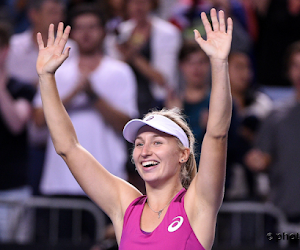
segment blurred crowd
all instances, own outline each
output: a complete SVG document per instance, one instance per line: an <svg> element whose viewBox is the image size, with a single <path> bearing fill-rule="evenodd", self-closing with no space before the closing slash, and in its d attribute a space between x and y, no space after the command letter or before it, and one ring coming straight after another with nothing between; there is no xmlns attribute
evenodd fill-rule
<svg viewBox="0 0 300 250"><path fill-rule="evenodd" d="M201 152L201 143L205 132L210 96L210 60L193 39L193 29L197 29L205 39L205 32L200 17L201 12L208 13L212 7L225 11L225 15L232 17L234 25L232 46L228 61L232 94L234 105L231 125L228 137L228 149L225 200L270 201L280 208L291 222L300 222L300 112L300 1L295 0L99 0L4 0L0 4L0 198L25 199L33 195L56 197L74 197L87 198L61 158L56 153L50 138L44 117L35 65L38 53L36 34L40 32L43 38L47 37L49 24L53 23L56 27L61 20L72 27L68 44L71 48L70 56L56 73L57 84L60 96L76 130L80 143L113 174L130 182L144 192L144 186L131 161L132 146L125 142L122 136L122 128L131 118L140 118L151 109L179 107L183 110L196 138L198 162ZM19 223L18 233L11 233L11 218L18 212L0 205L0 242L27 242L31 234L26 225L27 217ZM291 88L291 95L286 99L275 100L266 92L268 88ZM107 217L108 229L110 223Z"/></svg>

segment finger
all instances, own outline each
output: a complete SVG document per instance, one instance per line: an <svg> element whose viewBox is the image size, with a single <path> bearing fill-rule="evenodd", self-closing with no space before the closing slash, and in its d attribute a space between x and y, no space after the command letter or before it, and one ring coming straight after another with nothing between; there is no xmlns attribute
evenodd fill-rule
<svg viewBox="0 0 300 250"><path fill-rule="evenodd" d="M71 28L70 26L67 26L65 29L63 34L59 42L58 47L60 53L62 53L63 50L68 40Z"/></svg>
<svg viewBox="0 0 300 250"><path fill-rule="evenodd" d="M225 21L224 15L224 11L220 10L219 13L220 30L222 32L226 32Z"/></svg>
<svg viewBox="0 0 300 250"><path fill-rule="evenodd" d="M57 31L55 42L55 43L53 44L58 45L60 41L63 34L63 30L64 26L63 22L60 22L58 26Z"/></svg>
<svg viewBox="0 0 300 250"><path fill-rule="evenodd" d="M201 15L201 19L205 29L206 33L206 34L212 31L211 25L208 20L206 14L207 13L202 12Z"/></svg>
<svg viewBox="0 0 300 250"><path fill-rule="evenodd" d="M210 13L211 15L212 24L214 32L215 31L219 31L219 21L218 21L216 9L212 8Z"/></svg>
<svg viewBox="0 0 300 250"><path fill-rule="evenodd" d="M233 22L231 18L229 17L227 20L227 33L231 36L232 36L233 26Z"/></svg>
<svg viewBox="0 0 300 250"><path fill-rule="evenodd" d="M39 31L37 34L37 41L39 49L39 50L44 49L44 44L41 33Z"/></svg>
<svg viewBox="0 0 300 250"><path fill-rule="evenodd" d="M204 40L201 35L199 31L195 29L194 32L196 42L200 45L201 48L201 44L205 41Z"/></svg>
<svg viewBox="0 0 300 250"><path fill-rule="evenodd" d="M197 40L202 39L200 32L198 30L194 29L194 36L196 41L199 41Z"/></svg>
<svg viewBox="0 0 300 250"><path fill-rule="evenodd" d="M70 47L69 47L64 51L65 52L61 54L59 58L60 66L69 56Z"/></svg>
<svg viewBox="0 0 300 250"><path fill-rule="evenodd" d="M50 24L49 27L48 34L47 47L52 46L54 42L54 24Z"/></svg>
<svg viewBox="0 0 300 250"><path fill-rule="evenodd" d="M62 55L63 55L63 60L66 60L69 56L69 52L70 54L71 47L67 47Z"/></svg>

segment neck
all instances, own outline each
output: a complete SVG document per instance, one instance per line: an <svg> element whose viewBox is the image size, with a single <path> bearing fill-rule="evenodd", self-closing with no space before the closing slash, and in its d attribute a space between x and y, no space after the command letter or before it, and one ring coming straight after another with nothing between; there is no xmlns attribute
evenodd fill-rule
<svg viewBox="0 0 300 250"><path fill-rule="evenodd" d="M135 19L135 20L137 24L137 27L141 28L142 27L148 26L149 24L148 17L147 16L143 18Z"/></svg>
<svg viewBox="0 0 300 250"><path fill-rule="evenodd" d="M92 59L93 58L97 58L102 57L102 51L98 49L96 49L88 51L83 51L79 49L80 58L88 58Z"/></svg>
<svg viewBox="0 0 300 250"><path fill-rule="evenodd" d="M150 205L152 209L158 212L159 211L164 208L168 206L171 201L182 188L183 188L181 184L171 187L166 186L158 188L154 188L148 184L146 182L146 189L147 201Z"/></svg>
<svg viewBox="0 0 300 250"><path fill-rule="evenodd" d="M90 73L94 71L99 65L101 61L103 55L98 53L92 54L87 53L89 54L83 53L85 54L80 53L79 64L79 68L81 72Z"/></svg>
<svg viewBox="0 0 300 250"><path fill-rule="evenodd" d="M185 100L190 103L195 103L203 99L206 95L208 91L208 86L205 84L196 84L198 85L192 84L186 84L185 95Z"/></svg>
<svg viewBox="0 0 300 250"><path fill-rule="evenodd" d="M244 105L245 94L242 92L236 91L232 91L232 96L235 101L236 105L237 103L238 109L243 109Z"/></svg>

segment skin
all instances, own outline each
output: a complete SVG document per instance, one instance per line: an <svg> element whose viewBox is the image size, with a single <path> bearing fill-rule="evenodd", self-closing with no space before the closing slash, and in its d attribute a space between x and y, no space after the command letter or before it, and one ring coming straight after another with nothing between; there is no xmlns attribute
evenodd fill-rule
<svg viewBox="0 0 300 250"><path fill-rule="evenodd" d="M211 9L212 28L204 12L201 16L207 35L207 40L203 40L199 32L195 30L195 39L210 58L212 69L212 90L207 131L202 144L201 157L198 173L192 182L185 196L185 201L184 205L190 224L199 240L205 249L211 249L213 243L217 214L223 199L228 131L230 123L232 106L228 73L228 64L227 59L231 44L233 24L231 19L227 19L227 30L225 26L224 12L220 11L218 20L216 10ZM37 35L39 47L39 55L37 61L37 68L44 111L46 119L56 151L65 161L76 179L87 194L112 219L118 243L120 243L125 212L130 203L141 194L138 190L127 182L112 175L83 148L78 141L72 124L63 106L56 89L54 74L56 70L67 58L69 54L69 48L64 49L71 28L69 26L64 29L62 22L58 28L56 40L54 37L54 26L50 24L47 46L44 45L41 34ZM141 175L146 180L146 189L148 201L152 208L158 210L166 206L182 187L179 181L178 170L182 159L187 160L189 149L181 151L176 146L175 139L146 127L139 131L139 138L141 145L136 142L134 153L134 159ZM168 208L165 208L159 220L156 214L145 205L141 219L141 230L152 231L159 225ZM159 165L147 171L140 166L143 158L159 161ZM154 138L162 140L162 144L154 144Z"/></svg>
<svg viewBox="0 0 300 250"><path fill-rule="evenodd" d="M148 126L145 126L140 129L135 142L135 146L133 152L133 158L136 167L141 177L145 180L146 184L146 189L155 188L159 186L167 185L167 182L170 178L178 181L178 186L182 188L179 179L180 169L181 165L177 163L179 163L181 159L187 160L189 152L183 152L179 149L177 141L175 137L169 135L152 128ZM159 162L156 166L147 168L143 167L142 162L152 161ZM173 183L173 180L170 182Z"/></svg>
<svg viewBox="0 0 300 250"><path fill-rule="evenodd" d="M247 165L251 170L255 172L259 172L267 170L272 162L272 156L269 154L260 150L255 148L255 149L251 150L245 157L245 161ZM296 53L291 57L289 66L287 74L289 79L293 86L296 92L296 97L299 103L300 99L300 52L299 52L297 53Z"/></svg>
<svg viewBox="0 0 300 250"><path fill-rule="evenodd" d="M95 14L85 13L74 18L73 22L72 39L77 42L79 53L79 63L80 77L76 83L74 83L74 87L72 92L62 100L63 104L67 107L74 97L83 92L92 93L97 96L94 92L90 83L89 78L95 69L96 70L100 63L103 55L101 50L103 38L104 38L105 32L100 20ZM108 123L117 131L122 131L123 127L130 119L128 115L115 108L108 102L102 98L98 98L94 103L94 105ZM42 108L34 108L34 115L35 121L38 126L44 126L45 122L44 113Z"/></svg>

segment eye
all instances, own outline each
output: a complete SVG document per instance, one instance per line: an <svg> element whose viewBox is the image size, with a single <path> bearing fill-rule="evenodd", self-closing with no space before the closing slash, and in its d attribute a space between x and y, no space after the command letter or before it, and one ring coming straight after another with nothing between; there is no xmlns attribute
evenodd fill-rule
<svg viewBox="0 0 300 250"><path fill-rule="evenodd" d="M139 142L136 142L135 145L135 147L139 147L143 146L143 143Z"/></svg>
<svg viewBox="0 0 300 250"><path fill-rule="evenodd" d="M161 145L163 143L160 141L156 141L155 140L154 145Z"/></svg>

